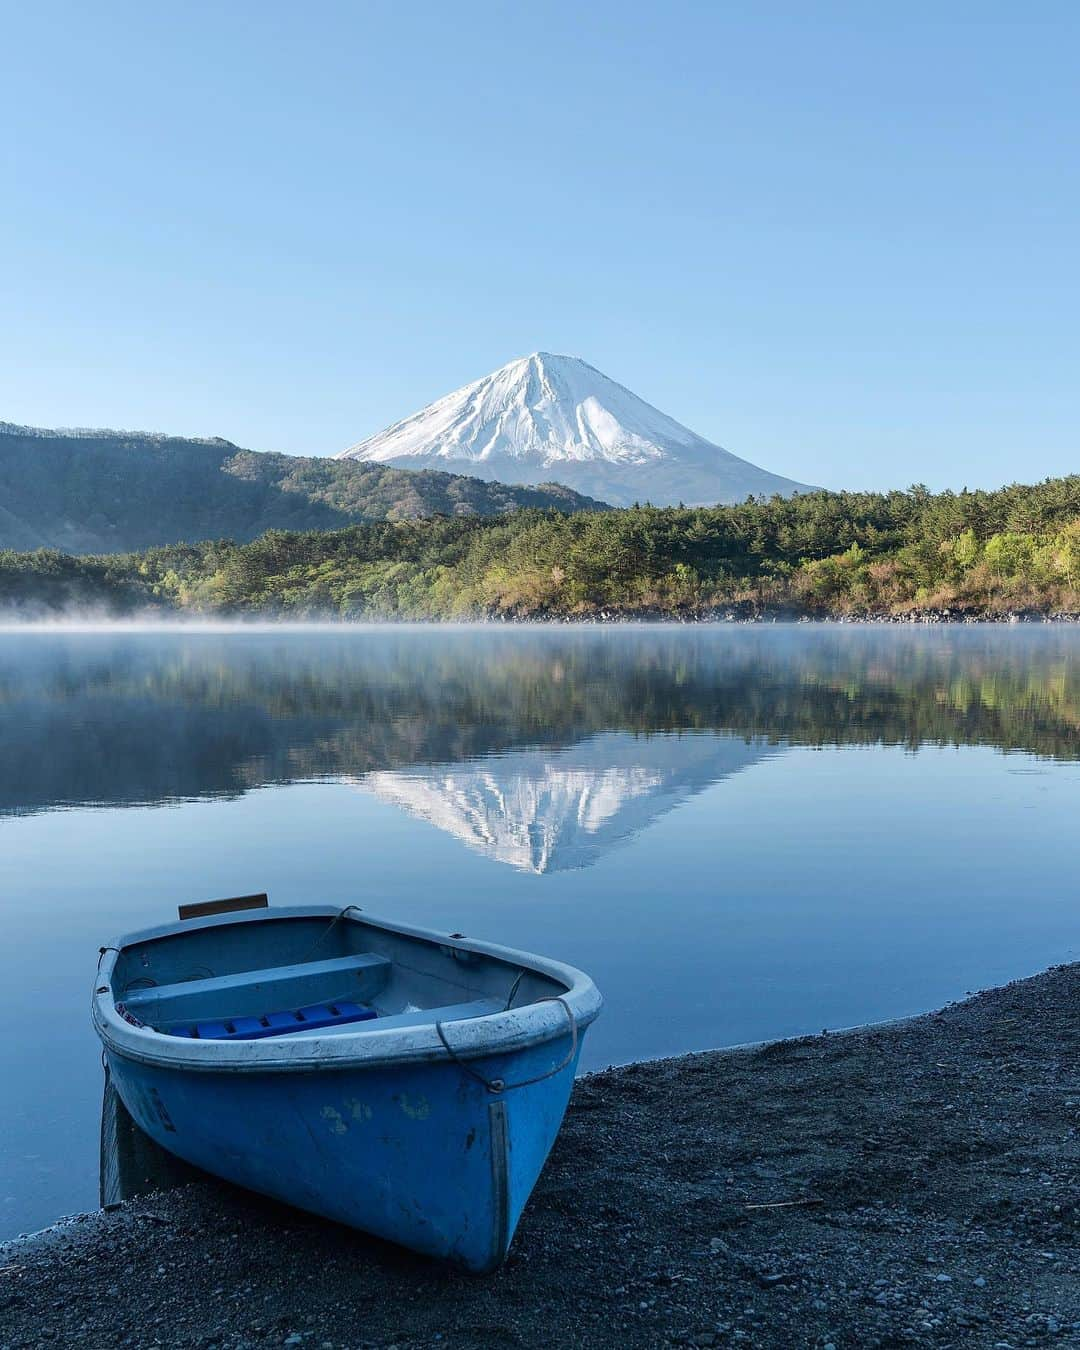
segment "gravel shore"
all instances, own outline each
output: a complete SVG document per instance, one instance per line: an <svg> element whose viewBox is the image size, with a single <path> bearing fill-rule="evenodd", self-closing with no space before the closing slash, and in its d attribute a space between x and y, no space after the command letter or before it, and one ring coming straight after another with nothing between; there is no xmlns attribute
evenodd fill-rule
<svg viewBox="0 0 1080 1350"><path fill-rule="evenodd" d="M219 1184L200 1180L0 1247L0 1347L301 1347L312 1350L366 1347L667 1346L863 1347L1080 1345L1080 964L1055 969L902 1024L624 1067L580 1080L558 1143L522 1221L509 1261L493 1278L470 1277Z"/></svg>

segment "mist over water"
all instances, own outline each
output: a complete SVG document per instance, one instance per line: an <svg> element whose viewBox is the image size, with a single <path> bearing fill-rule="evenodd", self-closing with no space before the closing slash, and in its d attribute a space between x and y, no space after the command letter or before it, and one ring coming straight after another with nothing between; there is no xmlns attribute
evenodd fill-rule
<svg viewBox="0 0 1080 1350"><path fill-rule="evenodd" d="M587 1066L832 1027L919 1010L1076 955L1080 800L1080 630L1058 626L900 629L797 626L632 629L127 625L109 628L67 627L0 630L0 898L5 922L0 1007L11 1034L0 1049L10 1105L0 1122L0 1237L94 1203L100 1066L86 1010L97 947L126 930L170 919L182 901L266 889L277 903L360 903L370 910L542 951L588 968L607 998L606 1013L590 1034Z"/></svg>

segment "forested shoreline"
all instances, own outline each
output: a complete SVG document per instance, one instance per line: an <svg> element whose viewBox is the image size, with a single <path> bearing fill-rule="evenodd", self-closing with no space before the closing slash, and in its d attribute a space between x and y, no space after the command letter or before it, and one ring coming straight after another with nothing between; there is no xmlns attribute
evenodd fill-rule
<svg viewBox="0 0 1080 1350"><path fill-rule="evenodd" d="M326 531L269 531L249 543L222 541L173 545L111 556L74 556L50 549L0 552L0 611L29 619L78 609L116 616L146 610L167 614L406 620L660 618L689 620L722 617L898 618L930 613L961 618L992 618L1020 612L1047 615L1080 615L1080 474L1028 486L934 494L922 486L886 493L815 493L714 508L633 508L592 514L528 509L493 518L449 517L367 523Z"/></svg>

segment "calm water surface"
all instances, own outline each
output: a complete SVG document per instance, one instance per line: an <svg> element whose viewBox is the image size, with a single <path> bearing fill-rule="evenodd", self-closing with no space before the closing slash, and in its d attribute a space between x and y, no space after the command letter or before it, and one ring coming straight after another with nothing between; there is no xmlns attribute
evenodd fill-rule
<svg viewBox="0 0 1080 1350"><path fill-rule="evenodd" d="M95 1204L101 1067L87 1012L97 947L128 929L171 919L179 902L267 889L275 903L360 903L372 911L534 949L587 968L608 1001L585 1046L585 1067L909 1014L1077 955L1080 846L1080 630L1063 628L885 630L799 627L670 629L0 632L0 998L3 1111L0 1115L0 1238Z"/></svg>

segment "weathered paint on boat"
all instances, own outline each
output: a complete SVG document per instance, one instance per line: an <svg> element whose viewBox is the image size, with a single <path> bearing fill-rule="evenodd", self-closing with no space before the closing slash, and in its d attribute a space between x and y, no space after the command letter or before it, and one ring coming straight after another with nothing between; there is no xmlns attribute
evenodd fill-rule
<svg viewBox="0 0 1080 1350"><path fill-rule="evenodd" d="M230 1181L478 1272L491 1271L504 1259L519 1218L555 1139L569 1099L583 1032L599 1010L600 998L589 977L564 965L502 947L373 919L356 911L302 908L220 916L131 934L104 951L95 987L93 1014L115 1088L137 1125L171 1153ZM261 962L277 947L286 958L312 934L312 925L333 932L336 948L375 953L392 971L383 987L390 1004L375 1021L255 1040L202 1040L152 1025L157 990L160 1010L188 1008L204 988L236 1001L246 941ZM187 943L189 956L201 969L234 967L239 973L162 984L137 970L173 972L168 944ZM410 996L402 1013L391 1006L405 992L453 988L470 998L425 1009ZM251 990L277 986L253 978L239 988L250 1003ZM520 1006L500 1007L507 995L527 998ZM268 973L257 965L246 969L255 978ZM221 967L210 965L212 952L221 952ZM473 1017L471 1008L499 1008Z"/></svg>

